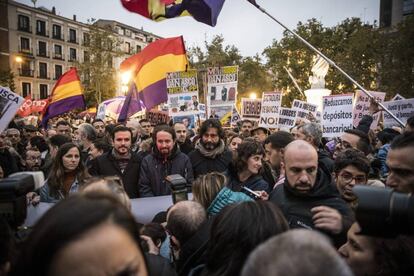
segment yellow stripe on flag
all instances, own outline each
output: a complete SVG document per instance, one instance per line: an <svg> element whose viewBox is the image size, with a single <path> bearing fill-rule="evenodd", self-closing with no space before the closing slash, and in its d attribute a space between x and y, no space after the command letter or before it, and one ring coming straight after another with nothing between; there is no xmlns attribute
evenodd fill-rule
<svg viewBox="0 0 414 276"><path fill-rule="evenodd" d="M73 81L57 87L56 87L53 93L52 101L49 103L53 103L66 98L74 96L82 95L82 89L81 85L79 81Z"/></svg>
<svg viewBox="0 0 414 276"><path fill-rule="evenodd" d="M166 78L166 72L184 71L186 69L187 59L186 55L178 55L168 54L153 59L152 61L144 65L141 69L137 74L134 81L135 81L138 91L141 91L148 86L161 80Z"/></svg>
<svg viewBox="0 0 414 276"><path fill-rule="evenodd" d="M231 117L232 112L227 112L220 120L221 124L223 125L227 123Z"/></svg>

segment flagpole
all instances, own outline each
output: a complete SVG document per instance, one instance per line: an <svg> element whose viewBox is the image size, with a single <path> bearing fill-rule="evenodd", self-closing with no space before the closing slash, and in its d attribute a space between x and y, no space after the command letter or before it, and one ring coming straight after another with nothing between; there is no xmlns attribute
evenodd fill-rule
<svg viewBox="0 0 414 276"><path fill-rule="evenodd" d="M303 96L305 96L302 90L299 86L296 80L288 69L284 66L283 67L286 71L288 73L288 77L289 76L296 87L302 95Z"/></svg>
<svg viewBox="0 0 414 276"><path fill-rule="evenodd" d="M361 85L348 74L334 62L306 40L285 25L274 17L258 4L257 4L255 0L246 0L277 23L300 40L312 50L322 57L325 61L338 70L362 91L372 100L386 112L404 128L405 126L399 118L398 118L391 112L381 103L376 100L374 96L373 96Z"/></svg>

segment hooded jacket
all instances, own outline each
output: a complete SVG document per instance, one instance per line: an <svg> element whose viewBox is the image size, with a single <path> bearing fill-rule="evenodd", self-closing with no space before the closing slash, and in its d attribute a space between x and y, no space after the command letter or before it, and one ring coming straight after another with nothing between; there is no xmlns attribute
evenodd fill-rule
<svg viewBox="0 0 414 276"><path fill-rule="evenodd" d="M252 201L254 200L247 195L243 193L239 192L235 192L226 187L224 187L217 195L213 201L210 205L207 210L208 215L216 215L226 206L234 203L248 201Z"/></svg>
<svg viewBox="0 0 414 276"><path fill-rule="evenodd" d="M287 177L283 185L277 186L270 195L269 200L275 204L281 209L289 224L290 228L298 228L315 229L315 227L312 219L313 215L311 209L318 206L326 206L337 210L342 215L343 227L341 233L336 235L332 233L321 230L320 231L325 233L334 241L335 245L339 246L346 241L346 235L353 217L351 209L345 201L341 199L339 194L335 187L331 182L331 178L328 172L324 169L319 168L315 184L308 194L302 194L298 192L289 185Z"/></svg>
<svg viewBox="0 0 414 276"><path fill-rule="evenodd" d="M152 154L146 156L143 160L141 165L139 185L139 192L141 197L149 197L167 195L171 195L171 190L165 179L168 175L178 174L185 178L188 184L191 184L193 180L193 172L191 162L187 155L181 152L176 145L175 145L170 155L165 160L156 147L155 146Z"/></svg>

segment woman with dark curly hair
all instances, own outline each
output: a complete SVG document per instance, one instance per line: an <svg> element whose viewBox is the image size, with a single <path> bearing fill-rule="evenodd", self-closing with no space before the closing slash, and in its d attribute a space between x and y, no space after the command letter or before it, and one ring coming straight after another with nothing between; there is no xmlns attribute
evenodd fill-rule
<svg viewBox="0 0 414 276"><path fill-rule="evenodd" d="M80 150L78 146L72 143L66 143L60 147L54 160L49 176L44 185L40 190L40 202L56 202L68 196L70 193L77 192L80 185L82 185L85 180L89 175L86 169L80 159Z"/></svg>
<svg viewBox="0 0 414 276"><path fill-rule="evenodd" d="M231 190L236 191L241 191L244 186L254 191L264 191L268 192L269 188L269 184L261 177L262 160L265 154L264 148L259 142L250 140L246 140L238 146L237 150L237 154L234 159L226 174L229 180L228 182L228 186Z"/></svg>

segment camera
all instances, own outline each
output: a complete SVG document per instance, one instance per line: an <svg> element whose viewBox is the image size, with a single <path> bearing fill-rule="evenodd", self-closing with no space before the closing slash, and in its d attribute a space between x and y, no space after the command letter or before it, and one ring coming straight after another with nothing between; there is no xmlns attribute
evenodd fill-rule
<svg viewBox="0 0 414 276"><path fill-rule="evenodd" d="M361 227L361 234L366 235L390 238L395 237L400 234L405 235L414 235L414 199L411 195L397 192L391 189L372 187L361 185L357 185L352 189L358 200L356 211L356 219Z"/></svg>
<svg viewBox="0 0 414 276"><path fill-rule="evenodd" d="M12 175L0 181L0 216L7 221L10 226L15 229L21 225L22 225L26 218L27 212L27 207L26 194L34 190L35 188L35 177L30 174L25 173L20 174Z"/></svg>
<svg viewBox="0 0 414 276"><path fill-rule="evenodd" d="M170 175L166 177L166 181L169 183L172 193L172 199L174 204L180 201L183 201L188 200L187 181L185 178L178 174L173 174L175 175Z"/></svg>

